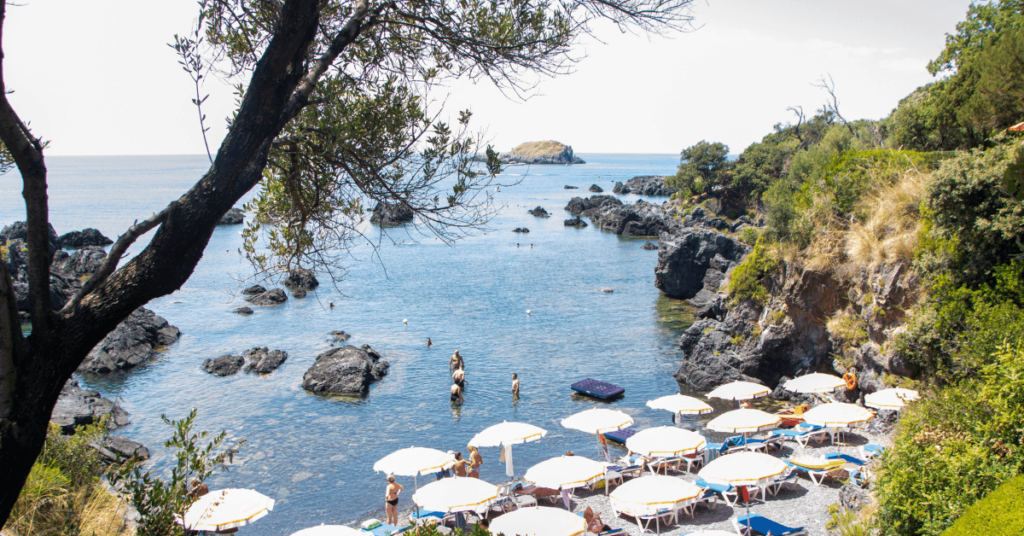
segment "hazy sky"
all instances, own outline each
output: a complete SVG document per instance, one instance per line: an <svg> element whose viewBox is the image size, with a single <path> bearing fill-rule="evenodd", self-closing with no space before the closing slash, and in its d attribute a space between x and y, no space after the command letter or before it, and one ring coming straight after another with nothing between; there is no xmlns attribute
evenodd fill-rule
<svg viewBox="0 0 1024 536"><path fill-rule="evenodd" d="M608 28L599 28L601 44L590 38L581 43L576 54L586 56L571 75L541 81L530 100L511 100L486 84L452 83L447 109L472 109L475 123L501 151L524 141L555 139L571 145L578 152L674 153L702 139L725 142L735 154L770 131L774 124L794 119L785 108L800 104L811 114L828 96L810 84L829 73L835 82L842 112L847 118L882 118L911 90L932 80L924 66L942 50L945 36L965 14L970 0L699 0L693 4L696 31L664 37L623 34ZM188 33L197 10L194 0L25 0L19 5L8 5L4 34L4 75L15 110L51 145L49 155L195 154L204 152L195 108L191 103L195 89L168 45L175 33ZM205 107L214 150L224 134L224 120L235 103L230 88L211 79L202 91L212 94Z"/></svg>

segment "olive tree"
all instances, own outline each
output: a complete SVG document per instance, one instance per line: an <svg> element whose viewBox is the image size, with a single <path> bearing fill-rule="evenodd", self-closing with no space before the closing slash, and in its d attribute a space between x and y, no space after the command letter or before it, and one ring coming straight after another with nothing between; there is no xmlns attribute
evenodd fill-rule
<svg viewBox="0 0 1024 536"><path fill-rule="evenodd" d="M461 76L491 81L512 92L528 87L537 75L565 74L576 59L569 54L573 42L603 20L624 30L658 32L678 29L690 20L687 0L200 0L198 31L173 42L192 76L209 75L209 64L237 82L238 101L223 142L210 154L211 166L187 192L156 214L140 219L119 236L102 266L60 311L53 310L49 298L48 200L45 143L14 110L6 97L10 86L3 76L2 54L22 52L0 50L0 138L21 176L27 217L30 336L22 337L11 279L4 263L0 263L0 483L0 525L6 520L45 437L48 419L63 385L93 347L137 307L180 288L197 265L219 219L250 190L261 187L251 206L257 216L247 230L247 253L259 268L302 266L315 269L333 266L371 203L397 204L412 209L421 224L448 239L481 222L490 214L485 190L491 175L468 162L479 150L468 130L469 113L461 113L455 125L440 121L440 112L430 109L430 91L441 81ZM138 254L120 266L129 245L152 230L151 242ZM0 48L6 5L0 3ZM19 91L31 91L31 80L19 80ZM268 248L257 248L257 236L265 237Z"/></svg>

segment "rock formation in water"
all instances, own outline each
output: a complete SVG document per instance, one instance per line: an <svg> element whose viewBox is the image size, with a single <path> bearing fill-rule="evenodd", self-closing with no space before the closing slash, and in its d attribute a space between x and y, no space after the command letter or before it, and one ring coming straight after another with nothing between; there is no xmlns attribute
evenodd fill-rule
<svg viewBox="0 0 1024 536"><path fill-rule="evenodd" d="M402 224L412 222L414 218L414 213L409 207L399 204L390 204L378 203L373 209L370 221L377 224L385 227L401 225Z"/></svg>
<svg viewBox="0 0 1024 536"><path fill-rule="evenodd" d="M589 191L595 193L603 193L604 190L598 185L594 184L590 186Z"/></svg>
<svg viewBox="0 0 1024 536"><path fill-rule="evenodd" d="M152 311L141 307L132 313L110 333L90 352L78 369L79 372L102 374L131 369L150 360L165 347L177 341L180 336L180 331Z"/></svg>
<svg viewBox="0 0 1024 536"><path fill-rule="evenodd" d="M304 268L297 268L290 271L288 277L283 281L284 286L294 289L313 290L319 286L319 282L312 271Z"/></svg>
<svg viewBox="0 0 1024 536"><path fill-rule="evenodd" d="M243 356L248 362L244 368L245 373L268 374L274 371L278 368L287 360L288 356L287 352L280 350L270 350L266 347L257 347L246 351Z"/></svg>
<svg viewBox="0 0 1024 536"><path fill-rule="evenodd" d="M648 196L672 196L677 190L666 185L665 181L666 177L658 176L637 176L629 180L624 184L617 181L612 191L617 194L634 194Z"/></svg>
<svg viewBox="0 0 1024 536"><path fill-rule="evenodd" d="M244 358L239 355L224 354L218 357L204 360L201 367L204 371L213 375L222 377L236 374L240 370L244 363Z"/></svg>
<svg viewBox="0 0 1024 536"><path fill-rule="evenodd" d="M236 225L244 223L244 213L241 209L235 208L230 208L216 225Z"/></svg>
<svg viewBox="0 0 1024 536"><path fill-rule="evenodd" d="M388 373L389 363L381 359L381 355L367 345L357 348L350 345L332 349L318 355L314 364L308 369L303 378L302 387L308 391L320 394L361 395L367 394L370 384L383 378Z"/></svg>
<svg viewBox="0 0 1024 536"><path fill-rule="evenodd" d="M556 141L541 141L537 142L528 142L521 144L510 151L498 154L500 161L505 164L561 165L572 164L586 164L583 160L574 154L572 147ZM479 161L486 161L485 157L479 155L473 159Z"/></svg>
<svg viewBox="0 0 1024 536"><path fill-rule="evenodd" d="M87 228L80 231L72 231L63 235L58 238L58 243L59 247L67 249L73 249L88 246L98 246L100 247L113 244L112 240L93 228Z"/></svg>
<svg viewBox="0 0 1024 536"><path fill-rule="evenodd" d="M287 301L288 298L286 293L281 289L272 289L258 294L250 296L245 300L255 306L273 306L282 304Z"/></svg>
<svg viewBox="0 0 1024 536"><path fill-rule="evenodd" d="M541 217L546 218L551 216L542 206L538 206L528 212L532 215L537 217Z"/></svg>
<svg viewBox="0 0 1024 536"><path fill-rule="evenodd" d="M58 425L64 434L72 434L77 426L93 424L103 417L108 415L107 429L112 430L130 424L127 414L116 402L102 397L98 391L82 389L76 379L69 379L63 387L56 404L51 414L51 421Z"/></svg>

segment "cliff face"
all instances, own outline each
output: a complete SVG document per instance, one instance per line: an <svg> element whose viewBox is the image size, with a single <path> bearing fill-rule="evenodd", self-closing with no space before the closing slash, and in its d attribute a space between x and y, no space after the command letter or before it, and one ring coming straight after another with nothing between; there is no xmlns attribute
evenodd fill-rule
<svg viewBox="0 0 1024 536"><path fill-rule="evenodd" d="M526 142L505 153L500 153L499 157L503 163L524 164L585 164L585 161L574 155L572 147L556 141L541 141L537 142Z"/></svg>

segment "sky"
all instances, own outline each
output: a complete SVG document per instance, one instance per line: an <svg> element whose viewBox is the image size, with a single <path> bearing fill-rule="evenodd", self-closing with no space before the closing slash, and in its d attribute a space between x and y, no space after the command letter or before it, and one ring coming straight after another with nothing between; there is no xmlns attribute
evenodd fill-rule
<svg viewBox="0 0 1024 536"><path fill-rule="evenodd" d="M796 120L787 107L802 106L810 116L829 96L812 84L829 75L834 82L841 112L847 119L884 118L910 91L933 80L925 65L943 49L945 37L964 16L971 0L697 0L692 5L694 30L665 36L622 33L606 24L595 27L595 37L584 36L572 53L580 59L571 74L539 80L526 100L505 95L487 82L456 80L430 96L450 113L469 108L473 113L473 124L496 149L505 151L522 142L552 139L571 145L577 153L675 153L702 140L724 142L735 155L770 132L774 124ZM50 142L47 155L107 155L200 154L205 152L196 108L191 104L197 90L166 43L191 31L197 12L195 0L24 0L8 6L3 32L4 78L12 105L38 136ZM204 107L213 151L225 134L225 120L235 104L231 86L213 77L200 90L210 96Z"/></svg>

